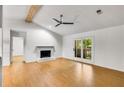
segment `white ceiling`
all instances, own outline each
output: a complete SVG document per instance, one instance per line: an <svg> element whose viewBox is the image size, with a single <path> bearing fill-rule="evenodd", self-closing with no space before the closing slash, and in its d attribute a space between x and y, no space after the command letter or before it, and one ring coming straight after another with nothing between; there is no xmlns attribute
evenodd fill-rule
<svg viewBox="0 0 124 93"><path fill-rule="evenodd" d="M93 5L80 5L82 6L76 5L71 5L65 6L67 5L62 6L60 5L56 6L52 5L54 6L43 6L33 20L33 22L39 25L57 33L61 35L65 35L77 33L83 32L90 31L98 29L101 29L113 26L121 25L124 24L124 16L123 9L124 11L124 6L119 6L115 5L111 6ZM25 18L27 14L28 10L30 6L6 6L7 10L7 14L3 16L7 17L5 18L17 19L21 19L25 20ZM61 25L57 27L54 27L57 23L51 19L53 18L57 18L59 19L60 14L62 14L65 16L63 17L65 21L73 21L75 22L74 25ZM97 10L100 9L103 11L103 14L99 15L96 14L96 10Z"/></svg>
<svg viewBox="0 0 124 93"><path fill-rule="evenodd" d="M30 7L31 6L21 5L4 5L3 8L3 19L11 19L16 20L14 19L18 20L22 19L20 20L25 20L26 17L29 9Z"/></svg>

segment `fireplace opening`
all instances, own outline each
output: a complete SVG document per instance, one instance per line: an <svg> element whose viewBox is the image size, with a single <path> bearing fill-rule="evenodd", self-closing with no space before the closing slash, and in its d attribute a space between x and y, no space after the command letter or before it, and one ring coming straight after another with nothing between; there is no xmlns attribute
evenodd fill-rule
<svg viewBox="0 0 124 93"><path fill-rule="evenodd" d="M44 58L51 57L51 50L44 50L40 51L40 58Z"/></svg>

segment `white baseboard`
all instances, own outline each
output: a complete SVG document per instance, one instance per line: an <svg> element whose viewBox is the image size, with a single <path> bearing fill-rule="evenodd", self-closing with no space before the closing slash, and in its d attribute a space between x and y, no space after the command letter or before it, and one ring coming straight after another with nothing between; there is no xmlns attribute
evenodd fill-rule
<svg viewBox="0 0 124 93"><path fill-rule="evenodd" d="M62 57L70 60L78 61L76 62L82 62L88 64L97 66L110 69L122 72L124 72L124 69L121 69L108 66L104 66L99 64L95 64L95 62L92 63L91 61L91 63L87 62L86 62L83 60L76 58L64 57Z"/></svg>

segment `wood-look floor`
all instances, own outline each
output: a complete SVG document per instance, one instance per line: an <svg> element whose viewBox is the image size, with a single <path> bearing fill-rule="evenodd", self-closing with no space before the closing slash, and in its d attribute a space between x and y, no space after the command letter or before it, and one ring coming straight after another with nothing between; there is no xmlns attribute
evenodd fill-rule
<svg viewBox="0 0 124 93"><path fill-rule="evenodd" d="M77 62L70 60L60 58L52 61L42 62L27 63L19 62L16 63L16 62L9 66L8 67L4 67L3 70L4 75L3 76L3 86L6 87L80 87L93 86L93 87L97 86L101 86L105 87L109 86L113 87L112 86L120 87L123 86L124 88L124 72L121 72L108 69L96 66L86 64Z"/></svg>
<svg viewBox="0 0 124 93"><path fill-rule="evenodd" d="M11 62L13 63L17 63L24 62L24 56L22 55L18 55L20 56L13 56Z"/></svg>

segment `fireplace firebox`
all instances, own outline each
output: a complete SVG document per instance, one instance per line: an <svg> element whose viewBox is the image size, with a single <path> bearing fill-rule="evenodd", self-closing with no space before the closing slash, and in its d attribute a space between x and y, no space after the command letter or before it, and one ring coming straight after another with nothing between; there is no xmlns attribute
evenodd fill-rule
<svg viewBox="0 0 124 93"><path fill-rule="evenodd" d="M40 51L40 58L46 58L51 57L51 50L44 50Z"/></svg>

